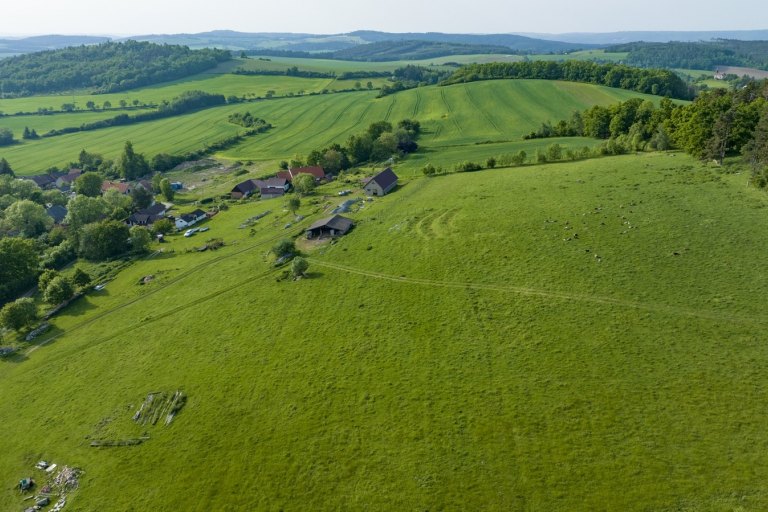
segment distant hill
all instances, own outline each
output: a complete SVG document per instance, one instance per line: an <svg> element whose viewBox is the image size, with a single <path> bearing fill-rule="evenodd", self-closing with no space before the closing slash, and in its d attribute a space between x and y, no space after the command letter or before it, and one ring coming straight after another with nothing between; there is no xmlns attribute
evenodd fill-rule
<svg viewBox="0 0 768 512"><path fill-rule="evenodd" d="M511 54L510 48L504 46L492 45L464 44L437 42L403 40L405 41L384 41L360 45L333 53L332 58L341 60L368 61L419 60L452 55L492 54Z"/></svg>
<svg viewBox="0 0 768 512"><path fill-rule="evenodd" d="M97 44L109 41L110 37L84 36L54 35L46 35L15 39L8 38L4 39L0 39L0 53L5 54L20 54L59 49L71 46L90 45Z"/></svg>
<svg viewBox="0 0 768 512"><path fill-rule="evenodd" d="M392 33L372 31L357 31L347 34L369 42L392 41L423 41L447 43L502 46L518 52L539 53L559 52L597 47L598 45L538 39L512 34L454 34L433 32L427 33Z"/></svg>
<svg viewBox="0 0 768 512"><path fill-rule="evenodd" d="M230 59L229 51L222 50L191 50L187 47L175 45L158 45L146 42L127 41L123 43L112 42L33 53L0 60L0 81L5 95L20 96L77 89L88 89L94 92L114 92L181 78L215 67L218 63Z"/></svg>
<svg viewBox="0 0 768 512"><path fill-rule="evenodd" d="M130 39L171 44L181 44L196 48L209 47L213 46L232 50L251 52L267 50L302 52L328 52L346 50L363 44L387 42L420 41L436 43L467 44L505 47L507 53L541 53L560 52L597 47L597 45L568 43L546 40L539 40L518 35L506 34L479 34L411 33L392 33L373 31L357 31L344 34L327 35L274 33L247 33L231 31L213 31L196 34L152 35L135 36Z"/></svg>
<svg viewBox="0 0 768 512"><path fill-rule="evenodd" d="M582 44L592 44L604 46L642 41L649 42L663 42L678 41L682 42L707 41L718 39L730 39L746 41L768 40L768 30L735 30L733 31L633 31L598 33L568 33L554 34L532 33L519 33L526 36L539 39Z"/></svg>
<svg viewBox="0 0 768 512"><path fill-rule="evenodd" d="M627 64L640 67L656 67L713 70L717 67L728 66L755 68L768 71L768 41L753 41L717 40L705 42L636 43L632 43L607 47L606 52L629 52L624 60Z"/></svg>

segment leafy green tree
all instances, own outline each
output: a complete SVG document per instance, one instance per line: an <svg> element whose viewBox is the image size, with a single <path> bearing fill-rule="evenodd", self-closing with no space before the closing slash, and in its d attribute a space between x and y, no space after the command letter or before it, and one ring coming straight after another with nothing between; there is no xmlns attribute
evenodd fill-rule
<svg viewBox="0 0 768 512"><path fill-rule="evenodd" d="M38 252L32 240L17 238L0 238L0 303L11 299L27 287L34 284L38 266Z"/></svg>
<svg viewBox="0 0 768 512"><path fill-rule="evenodd" d="M298 194L302 195L306 195L311 194L314 190L316 185L315 180L313 175L307 174L302 173L295 177L292 182L293 186Z"/></svg>
<svg viewBox="0 0 768 512"><path fill-rule="evenodd" d="M0 128L0 146L5 146L13 144L15 142L13 132L6 128Z"/></svg>
<svg viewBox="0 0 768 512"><path fill-rule="evenodd" d="M107 205L109 211L108 216L115 220L123 219L129 215L133 203L131 198L123 194L118 190L114 189L110 189L103 194L102 199Z"/></svg>
<svg viewBox="0 0 768 512"><path fill-rule="evenodd" d="M301 204L301 201L299 197L294 196L290 198L289 198L286 204L287 204L288 209L295 215L296 212L299 208Z"/></svg>
<svg viewBox="0 0 768 512"><path fill-rule="evenodd" d="M93 153L88 153L84 148L79 154L78 159L78 163L80 167L83 171L97 171L101 165L104 161L103 156L99 154Z"/></svg>
<svg viewBox="0 0 768 512"><path fill-rule="evenodd" d="M130 235L131 247L132 252L136 254L143 254L148 252L152 241L152 237L147 229L141 226L132 226L129 231Z"/></svg>
<svg viewBox="0 0 768 512"><path fill-rule="evenodd" d="M91 276L81 268L77 267L74 272L72 279L72 283L78 287L83 288L88 286L92 281Z"/></svg>
<svg viewBox="0 0 768 512"><path fill-rule="evenodd" d="M164 218L160 219L153 224L153 231L157 234L162 234L164 235L175 231L175 225L170 219Z"/></svg>
<svg viewBox="0 0 768 512"><path fill-rule="evenodd" d="M94 101L90 100L86 102L86 108L88 108L90 110L95 110L96 106Z"/></svg>
<svg viewBox="0 0 768 512"><path fill-rule="evenodd" d="M75 109L75 104L73 103L66 103L62 104L61 109L64 112L73 112Z"/></svg>
<svg viewBox="0 0 768 512"><path fill-rule="evenodd" d="M29 298L22 298L7 304L0 311L0 325L13 330L20 330L35 321L37 316L37 310L33 299Z"/></svg>
<svg viewBox="0 0 768 512"><path fill-rule="evenodd" d="M378 121L370 124L367 130L368 135L370 135L371 139L374 140L378 139L382 134L388 132L392 132L392 125L387 121Z"/></svg>
<svg viewBox="0 0 768 512"><path fill-rule="evenodd" d="M493 157L489 157L486 162L486 166L488 169L492 169L496 167L497 162L495 158Z"/></svg>
<svg viewBox="0 0 768 512"><path fill-rule="evenodd" d="M35 237L51 229L53 225L53 220L47 213L43 206L30 200L20 200L10 205L5 211L5 218L2 222L3 228L8 232L14 233L15 232L24 237L31 238Z"/></svg>
<svg viewBox="0 0 768 512"><path fill-rule="evenodd" d="M101 188L103 183L103 179L101 175L95 172L85 172L78 177L74 182L73 187L75 192L89 197L97 197L101 195Z"/></svg>
<svg viewBox="0 0 768 512"><path fill-rule="evenodd" d="M288 257L293 256L296 252L295 244L293 240L283 239L273 246L271 250L272 253L279 258L284 257Z"/></svg>
<svg viewBox="0 0 768 512"><path fill-rule="evenodd" d="M0 158L0 175L8 175L14 178L15 174L13 170L8 162L5 158Z"/></svg>
<svg viewBox="0 0 768 512"><path fill-rule="evenodd" d="M547 147L547 159L553 161L561 160L563 152L562 147L558 144L552 144Z"/></svg>
<svg viewBox="0 0 768 512"><path fill-rule="evenodd" d="M116 221L105 221L105 222L89 224L83 227L80 237L80 242L79 251L80 255L89 260L98 261L121 255L127 252L130 248L129 242L130 234L128 226L123 223Z"/></svg>
<svg viewBox="0 0 768 512"><path fill-rule="evenodd" d="M71 298L74 293L74 287L70 279L63 276L57 276L50 281L43 294L43 299L50 304L54 305L59 304Z"/></svg>
<svg viewBox="0 0 768 512"><path fill-rule="evenodd" d="M309 267L307 260L301 257L297 257L292 260L291 268L291 272L294 278L303 277L305 276L305 274Z"/></svg>
<svg viewBox="0 0 768 512"><path fill-rule="evenodd" d="M102 108L104 109L108 109L112 108L112 106L111 102L107 100L108 101L104 101Z"/></svg>
<svg viewBox="0 0 768 512"><path fill-rule="evenodd" d="M122 177L129 180L134 180L148 174L149 170L149 166L143 155L134 151L132 143L130 141L126 141L123 152L117 162L117 170Z"/></svg>
<svg viewBox="0 0 768 512"><path fill-rule="evenodd" d="M167 201L173 201L175 196L175 192L171 185L170 179L164 178L160 182L160 188L161 192Z"/></svg>
<svg viewBox="0 0 768 512"><path fill-rule="evenodd" d="M151 192L147 190L142 187L137 186L132 189L131 194L131 198L134 209L143 209L148 207L152 204L153 200L153 196Z"/></svg>
<svg viewBox="0 0 768 512"><path fill-rule="evenodd" d="M42 272L38 278L38 287L39 291L44 292L47 288L51 281L55 278L59 276L59 274L56 270L52 269L47 269Z"/></svg>
<svg viewBox="0 0 768 512"><path fill-rule="evenodd" d="M397 154L398 146L398 141L395 135L390 132L384 132L374 141L370 158L374 161L380 161L385 160Z"/></svg>
<svg viewBox="0 0 768 512"><path fill-rule="evenodd" d="M126 100L125 99L121 99L119 102L120 108L126 108L128 104Z"/></svg>
<svg viewBox="0 0 768 512"><path fill-rule="evenodd" d="M42 201L46 204L65 206L68 202L68 198L66 194L59 190L46 190L42 192Z"/></svg>
<svg viewBox="0 0 768 512"><path fill-rule="evenodd" d="M90 224L101 220L107 217L111 212L110 206L100 197L78 196L69 201L67 207L68 211L65 223L76 230L87 224Z"/></svg>

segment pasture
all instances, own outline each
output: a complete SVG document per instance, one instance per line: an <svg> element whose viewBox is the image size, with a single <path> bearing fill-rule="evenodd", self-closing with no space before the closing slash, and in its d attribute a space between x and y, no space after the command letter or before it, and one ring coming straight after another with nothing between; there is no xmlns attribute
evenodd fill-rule
<svg viewBox="0 0 768 512"><path fill-rule="evenodd" d="M396 191L352 214L357 227L335 244L300 244L310 259L309 279L281 282L266 253L275 239L295 233L327 212L322 189L299 210L307 219L285 230L291 219L279 200L239 203L207 222L210 231L192 238L172 237L163 254L132 264L104 289L78 302L56 319L53 340L15 360L0 362L1 474L0 509L22 509L20 497L11 487L40 458L82 467L86 472L69 506L88 512L103 509L106 498L115 510L628 510L765 510L768 506L765 417L768 361L765 338L768 279L762 265L768 242L755 234L768 228L766 195L745 187L745 175L718 173L681 154L651 154L405 180ZM150 391L182 389L189 398L185 408L170 427L154 428L141 446L92 449L90 440L142 435L129 418ZM185 252L210 237L222 237L228 245L216 252ZM251 230L238 228L244 220L270 210ZM136 284L146 275L156 276L148 285Z"/></svg>
<svg viewBox="0 0 768 512"><path fill-rule="evenodd" d="M136 150L151 156L160 152L178 153L199 148L206 143L238 133L240 127L227 122L230 113L247 111L272 123L275 127L267 133L258 135L218 155L224 159L270 162L291 158L334 143L344 143L350 135L364 131L371 122L385 119L394 123L406 117L420 120L424 132L418 143L427 151L491 141L514 142L514 147L526 147L521 136L538 128L544 120L556 121L593 104L607 105L642 95L623 90L577 83L536 80L503 80L439 87L434 86L415 89L380 98L371 91L279 98L224 106L151 122L65 135L44 140L30 141L0 149L0 155L6 158L20 174L35 174L46 168L73 160L82 148L112 158L119 154L126 140L132 141ZM263 79L272 84L274 77L237 77L256 83ZM276 77L294 84L317 81L297 78ZM228 76L209 79L208 83L231 80ZM568 141L580 147L584 145L584 139ZM54 116L33 116L41 121ZM67 114L74 120L82 114ZM534 141L533 147L539 147L543 141ZM659 97L643 96L657 102ZM41 126L30 124L40 132Z"/></svg>

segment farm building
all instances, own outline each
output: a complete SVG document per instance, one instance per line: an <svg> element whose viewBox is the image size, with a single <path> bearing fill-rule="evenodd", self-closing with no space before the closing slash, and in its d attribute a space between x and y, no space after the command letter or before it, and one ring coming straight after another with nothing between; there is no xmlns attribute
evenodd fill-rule
<svg viewBox="0 0 768 512"><path fill-rule="evenodd" d="M308 167L300 167L278 172L277 177L285 179L290 183L296 177L301 174L308 174L313 176L316 182L322 181L326 176L323 168L319 166L310 166Z"/></svg>
<svg viewBox="0 0 768 512"><path fill-rule="evenodd" d="M270 199L282 197L285 195L285 189L281 187L265 187L260 189L261 199Z"/></svg>
<svg viewBox="0 0 768 512"><path fill-rule="evenodd" d="M177 229L184 229L189 227L207 218L207 214L202 210L198 209L193 212L181 215L175 219L175 225Z"/></svg>
<svg viewBox="0 0 768 512"><path fill-rule="evenodd" d="M280 197L289 189L290 185L286 179L277 177L278 178L270 178L266 180L247 180L237 185L232 189L231 194L232 199L240 199L248 197L257 191L261 193L262 198L269 198L264 196L264 189L270 190L266 193L272 197ZM283 192L281 193L271 189L279 189Z"/></svg>
<svg viewBox="0 0 768 512"><path fill-rule="evenodd" d="M253 180L247 180L236 185L231 191L231 199L241 199L246 198L253 194L257 189L257 187Z"/></svg>
<svg viewBox="0 0 768 512"><path fill-rule="evenodd" d="M336 237L345 235L354 225L352 220L339 215L334 215L334 216L320 220L311 225L306 231L308 239L317 239L327 237Z"/></svg>
<svg viewBox="0 0 768 512"><path fill-rule="evenodd" d="M398 183L398 178L391 168L388 168L366 181L363 187L367 195L374 196L382 196L388 193L396 187Z"/></svg>
<svg viewBox="0 0 768 512"><path fill-rule="evenodd" d="M127 224L134 226L138 225L141 226L147 226L151 225L158 220L162 219L165 215L168 209L168 207L162 203L157 202L149 207L138 211L130 216L127 221Z"/></svg>
<svg viewBox="0 0 768 512"><path fill-rule="evenodd" d="M71 187L74 182L82 173L81 169L71 168L68 173L64 175L57 178L55 184L57 188L67 190Z"/></svg>

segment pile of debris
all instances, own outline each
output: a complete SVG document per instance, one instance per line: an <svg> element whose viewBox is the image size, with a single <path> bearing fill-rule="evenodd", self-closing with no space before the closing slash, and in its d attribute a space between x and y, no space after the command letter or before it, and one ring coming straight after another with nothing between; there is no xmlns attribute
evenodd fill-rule
<svg viewBox="0 0 768 512"><path fill-rule="evenodd" d="M165 417L164 425L169 425L173 420L176 414L184 407L187 397L181 390L177 390L175 393L171 394L163 392L153 392L148 394L145 400L133 416L133 420L142 425L150 424L155 426L161 418Z"/></svg>
<svg viewBox="0 0 768 512"><path fill-rule="evenodd" d="M64 466L56 475L53 480L53 485L59 489L61 493L69 492L78 488L79 484L79 477L82 475L83 471L79 469L66 466Z"/></svg>

